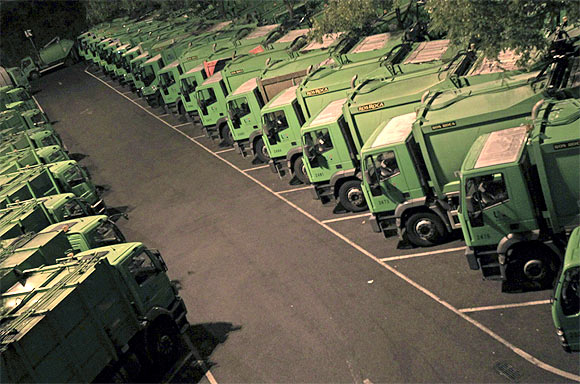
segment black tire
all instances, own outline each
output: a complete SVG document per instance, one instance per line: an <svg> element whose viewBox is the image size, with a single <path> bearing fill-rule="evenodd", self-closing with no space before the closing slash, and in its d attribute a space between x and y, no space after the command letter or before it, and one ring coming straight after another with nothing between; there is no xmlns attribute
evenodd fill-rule
<svg viewBox="0 0 580 384"><path fill-rule="evenodd" d="M540 245L527 244L521 246L509 253L509 259L506 271L507 280L521 285L525 285L529 288L543 289L552 285L560 266L560 262L556 255L552 253L549 249Z"/></svg>
<svg viewBox="0 0 580 384"><path fill-rule="evenodd" d="M302 155L301 155L293 162L292 167L292 171L296 178L304 184L310 184L310 181L307 174L305 170L305 166L304 164Z"/></svg>
<svg viewBox="0 0 580 384"><path fill-rule="evenodd" d="M224 144L230 147L233 146L234 140L230 129L229 128L228 124L225 124L221 126L220 131L220 136L221 134L223 144Z"/></svg>
<svg viewBox="0 0 580 384"><path fill-rule="evenodd" d="M29 76L31 80L37 80L40 76L40 75L39 71L35 70L31 71L33 72L30 72Z"/></svg>
<svg viewBox="0 0 580 384"><path fill-rule="evenodd" d="M429 212L419 212L414 214L413 214L406 220L405 225L408 241L414 245L422 247L431 246L438 244L445 238L446 232L445 226L441 219L436 214Z"/></svg>
<svg viewBox="0 0 580 384"><path fill-rule="evenodd" d="M147 346L149 357L155 368L162 370L170 368L177 359L179 354L179 333L175 324L170 321L159 321L151 326L147 332Z"/></svg>
<svg viewBox="0 0 580 384"><path fill-rule="evenodd" d="M267 150L267 148L263 141L263 137L259 137L256 141L254 147L257 159L263 163L268 163L270 159L270 156Z"/></svg>
<svg viewBox="0 0 580 384"><path fill-rule="evenodd" d="M361 180L350 180L343 183L339 189L338 196L339 200L343 207L347 210L351 212L361 212L367 210L368 208L364 195L362 191Z"/></svg>

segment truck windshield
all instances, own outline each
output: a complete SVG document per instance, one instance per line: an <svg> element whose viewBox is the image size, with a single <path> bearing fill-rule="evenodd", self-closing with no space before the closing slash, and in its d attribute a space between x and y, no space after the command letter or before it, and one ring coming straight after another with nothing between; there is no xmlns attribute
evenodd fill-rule
<svg viewBox="0 0 580 384"><path fill-rule="evenodd" d="M107 220L102 223L96 230L94 234L94 238L97 246L104 246L116 244L123 242L124 238L116 226L113 222Z"/></svg>
<svg viewBox="0 0 580 384"><path fill-rule="evenodd" d="M471 207L467 207L469 212L477 212L498 204L509 200L507 189L503 175L500 173L495 173L497 174L474 177L467 180L466 185L466 198L472 201Z"/></svg>
<svg viewBox="0 0 580 384"><path fill-rule="evenodd" d="M191 78L185 78L181 79L181 93L188 102L191 101L191 95L195 90L197 86L197 83L193 77Z"/></svg>
<svg viewBox="0 0 580 384"><path fill-rule="evenodd" d="M365 160L366 162L368 173L372 180L376 182L383 181L400 174L400 171L397 163L396 158L394 151L387 151L377 155L373 155L367 156Z"/></svg>
<svg viewBox="0 0 580 384"><path fill-rule="evenodd" d="M240 119L250 113L249 105L246 97L241 97L234 100L228 102L228 111L232 122L235 128L240 128Z"/></svg>
<svg viewBox="0 0 580 384"><path fill-rule="evenodd" d="M146 87L150 86L151 84L154 80L156 76L151 65L147 65L142 67L142 71L141 73L143 82Z"/></svg>
<svg viewBox="0 0 580 384"><path fill-rule="evenodd" d="M48 146L59 145L59 144L56 139L52 135L48 135L41 140L42 146Z"/></svg>
<svg viewBox="0 0 580 384"><path fill-rule="evenodd" d="M157 273L157 269L148 253L142 251L138 254L137 254L131 258L127 267L130 273L134 278L137 284L141 285Z"/></svg>
<svg viewBox="0 0 580 384"><path fill-rule="evenodd" d="M84 182L85 180L84 176L79 168L75 166L72 166L72 167L65 171L64 173L64 177L67 183L72 187L73 187L80 184Z"/></svg>
<svg viewBox="0 0 580 384"><path fill-rule="evenodd" d="M580 298L579 285L580 267L572 267L564 272L562 283L560 299L560 304L564 315L567 316L578 314L580 310Z"/></svg>
<svg viewBox="0 0 580 384"><path fill-rule="evenodd" d="M322 154L334 148L332 142L328 128L318 130L305 133L305 143L313 148L315 154Z"/></svg>
<svg viewBox="0 0 580 384"><path fill-rule="evenodd" d="M207 106L212 104L216 102L217 100L215 93L213 89L214 88L206 88L199 91L197 91L197 98L200 103L200 105L204 105Z"/></svg>
<svg viewBox="0 0 580 384"><path fill-rule="evenodd" d="M85 216L86 214L85 210L78 200L69 200L64 206L63 210L64 212L63 213L64 219L70 219Z"/></svg>
<svg viewBox="0 0 580 384"><path fill-rule="evenodd" d="M267 130L277 132L289 127L285 113L283 110L277 110L279 111L270 112L264 115L263 119L265 120L263 122Z"/></svg>
<svg viewBox="0 0 580 384"><path fill-rule="evenodd" d="M160 75L160 83L163 87L167 88L174 84L175 83L175 79L172 73L171 72L167 72Z"/></svg>

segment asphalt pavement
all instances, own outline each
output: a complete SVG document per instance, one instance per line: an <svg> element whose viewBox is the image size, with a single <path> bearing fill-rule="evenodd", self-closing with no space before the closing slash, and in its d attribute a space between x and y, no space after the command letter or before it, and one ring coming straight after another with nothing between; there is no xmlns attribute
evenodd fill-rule
<svg viewBox="0 0 580 384"><path fill-rule="evenodd" d="M104 186L106 205L128 212L129 220L117 222L129 241L139 241L160 250L168 265L170 277L179 282L194 332L192 339L210 371L203 380L220 383L295 382L337 383L424 382L567 382L579 379L578 355L566 354L559 345L551 320L548 291L502 294L499 282L482 281L479 272L468 270L460 240L428 249L396 249L397 241L372 232L366 214L335 214L331 206L320 206L301 185L293 186L260 164L255 164L202 135L200 128L151 108L128 89L123 88L100 73L91 74L83 63L45 75L39 82L41 90L35 95L69 148L88 167L96 184Z"/></svg>

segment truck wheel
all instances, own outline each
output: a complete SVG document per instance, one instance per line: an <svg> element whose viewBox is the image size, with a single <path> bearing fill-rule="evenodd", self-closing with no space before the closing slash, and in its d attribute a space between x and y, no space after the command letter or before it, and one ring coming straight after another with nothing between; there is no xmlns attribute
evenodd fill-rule
<svg viewBox="0 0 580 384"><path fill-rule="evenodd" d="M345 209L352 212L360 212L368 209L368 207L363 193L361 184L360 180L350 180L341 185L338 195L340 202Z"/></svg>
<svg viewBox="0 0 580 384"><path fill-rule="evenodd" d="M230 128L229 130L229 125L225 124L221 127L220 133L224 144L230 147L233 146L234 140Z"/></svg>
<svg viewBox="0 0 580 384"><path fill-rule="evenodd" d="M419 212L412 215L406 220L405 224L408 240L414 245L424 247L438 244L445 237L446 231L445 227L442 221L436 214L429 212Z"/></svg>
<svg viewBox="0 0 580 384"><path fill-rule="evenodd" d="M539 287L537 288L544 288L552 284L556 273L559 269L559 262L556 257L552 257L551 251L541 246L527 245L519 247L512 252L509 257L510 261L506 269L507 280L511 280L520 283L530 283Z"/></svg>
<svg viewBox="0 0 580 384"><path fill-rule="evenodd" d="M293 163L292 171L294 175L296 175L297 179L303 183L304 184L310 184L310 181L306 172L305 167L302 156L298 156L298 157Z"/></svg>
<svg viewBox="0 0 580 384"><path fill-rule="evenodd" d="M255 145L255 150L257 158L263 163L268 163L269 159L270 161L270 156L264 143L262 137L260 137L256 140Z"/></svg>
<svg viewBox="0 0 580 384"><path fill-rule="evenodd" d="M179 340L177 327L172 323L168 321L159 321L154 323L148 331L147 344L150 357L154 366L159 369L167 369L177 360L179 349Z"/></svg>
<svg viewBox="0 0 580 384"><path fill-rule="evenodd" d="M30 72L29 76L31 80L37 80L40 76L40 75L39 71L35 70L31 71L33 72Z"/></svg>

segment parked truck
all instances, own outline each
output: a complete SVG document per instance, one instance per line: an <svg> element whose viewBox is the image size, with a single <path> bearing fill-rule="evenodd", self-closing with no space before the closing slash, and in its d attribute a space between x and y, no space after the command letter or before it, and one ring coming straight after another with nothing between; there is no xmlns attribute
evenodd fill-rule
<svg viewBox="0 0 580 384"><path fill-rule="evenodd" d="M14 151L32 148L36 149L48 146L58 146L63 147L62 141L55 131L50 129L44 129L44 125L39 128L26 130L7 135L2 135L2 142L0 145L0 155L4 155Z"/></svg>
<svg viewBox="0 0 580 384"><path fill-rule="evenodd" d="M508 79L502 79L453 90L435 92L425 97L416 115L411 112L381 126L364 149L363 174L370 173L363 184L363 191L373 213L371 220L372 229L387 236L397 232L400 238L418 246L428 246L443 241L447 235L461 226L457 210L459 206L459 170L471 144L480 134L529 123L529 116L533 106L547 92L559 89L569 89L568 80L558 75L562 71L569 74L575 72L575 58L569 58L556 65L549 64L550 70L539 72L535 71L513 75Z"/></svg>
<svg viewBox="0 0 580 384"><path fill-rule="evenodd" d="M35 79L45 72L65 64L72 64L78 61L78 55L75 49L73 41L68 39L62 39L55 37L38 51L33 43L36 56L33 60L29 55L21 60L20 67L24 75L29 79ZM29 29L25 35L32 40L32 35Z"/></svg>
<svg viewBox="0 0 580 384"><path fill-rule="evenodd" d="M576 227L569 239L560 275L554 290L554 294L551 305L553 321L556 328L556 333L561 345L566 352L576 352L580 351L580 323L579 319L580 305L580 289L579 285L580 275L580 227Z"/></svg>
<svg viewBox="0 0 580 384"><path fill-rule="evenodd" d="M0 208L4 208L7 204L34 198L39 198L55 194L64 193L72 193L87 202L96 213L101 213L105 212L106 207L96 188L90 180L86 171L75 162L76 161L66 161L26 168L14 173L0 175Z"/></svg>
<svg viewBox="0 0 580 384"><path fill-rule="evenodd" d="M3 373L3 381L16 383L31 382L105 382L134 381L142 367L150 366L157 370L167 369L175 358L181 332L187 329L186 308L166 273L167 268L159 252L150 250L140 243L127 243L81 252L73 257L59 260L57 264L23 271L19 281L6 289L2 296L2 309L0 331L0 368Z"/></svg>
<svg viewBox="0 0 580 384"><path fill-rule="evenodd" d="M0 112L0 133L3 135L7 135L28 129L38 128L42 126L43 128L52 129L52 126L49 121L47 116L39 109L34 109L30 110L27 110L23 112L15 110L8 110Z"/></svg>
<svg viewBox="0 0 580 384"><path fill-rule="evenodd" d="M66 161L70 160L67 153L59 146L49 146L36 149L30 148L14 151L0 156L0 174L12 173L24 168L37 165L54 163L61 161Z"/></svg>
<svg viewBox="0 0 580 384"><path fill-rule="evenodd" d="M580 223L580 208L577 203L580 195L580 177L577 167L580 161L580 134L577 128L580 121L580 99L568 99L560 101L540 100L535 106L529 124L480 136L473 144L465 157L460 174L461 208L459 217L466 244L466 258L471 269L480 269L485 279L501 279L509 284L537 286L543 288L553 283L555 275L562 263L567 236Z"/></svg>
<svg viewBox="0 0 580 384"><path fill-rule="evenodd" d="M4 209L0 209L0 239L6 239L13 238L21 234L32 232L38 232L50 225L67 220L92 215L93 211L88 204L71 193L66 193L47 196L42 198L20 201L20 202L8 204Z"/></svg>

